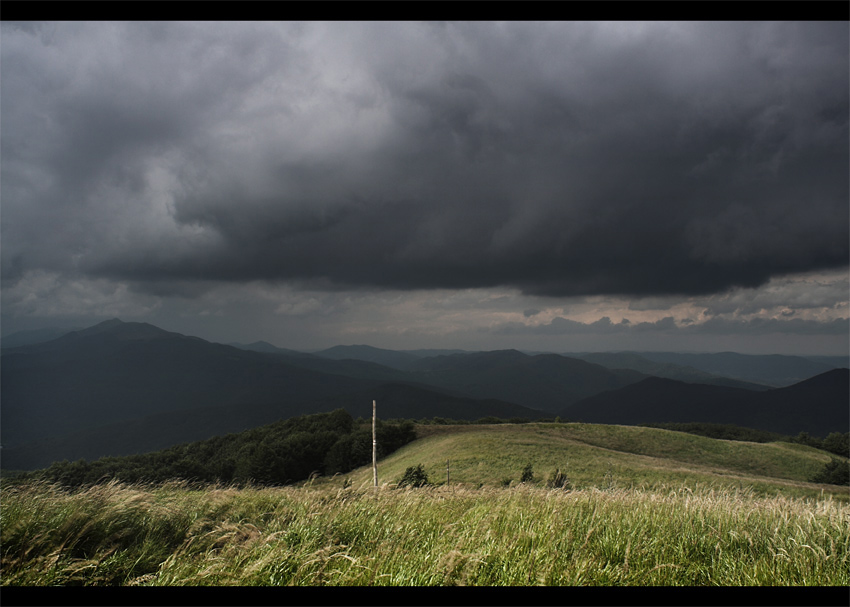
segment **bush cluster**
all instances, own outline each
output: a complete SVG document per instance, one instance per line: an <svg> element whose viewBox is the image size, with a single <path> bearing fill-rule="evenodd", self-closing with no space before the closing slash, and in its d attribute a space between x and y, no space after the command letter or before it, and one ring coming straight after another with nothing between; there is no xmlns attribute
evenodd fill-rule
<svg viewBox="0 0 850 607"><path fill-rule="evenodd" d="M568 491L572 489L572 485L568 475L559 468L557 468L552 474L546 485L548 488L555 489L561 489L565 491Z"/></svg>
<svg viewBox="0 0 850 607"><path fill-rule="evenodd" d="M422 464L418 464L417 466L411 466L406 469L404 474L398 483L398 487L422 487L430 484L427 474Z"/></svg>
<svg viewBox="0 0 850 607"><path fill-rule="evenodd" d="M822 470L811 478L811 482L836 485L850 485L850 462L833 458Z"/></svg>
<svg viewBox="0 0 850 607"><path fill-rule="evenodd" d="M844 433L834 432L829 434L823 439L811 436L807 432L802 432L795 437L791 439L791 442L802 444L827 451L831 453L845 457L850 457L850 432Z"/></svg>

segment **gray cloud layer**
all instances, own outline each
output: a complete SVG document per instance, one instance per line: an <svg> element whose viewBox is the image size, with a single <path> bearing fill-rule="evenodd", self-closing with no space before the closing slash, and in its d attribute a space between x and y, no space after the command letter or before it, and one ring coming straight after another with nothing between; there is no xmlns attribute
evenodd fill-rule
<svg viewBox="0 0 850 607"><path fill-rule="evenodd" d="M2 265L4 283L36 268L120 279L154 293L187 281L290 280L324 288L412 288L511 286L539 295L712 293L735 285L752 287L784 273L842 267L848 265L848 113L848 34L846 23L697 23L693 24L489 23L222 24L2 23Z"/></svg>
<svg viewBox="0 0 850 607"><path fill-rule="evenodd" d="M784 320L757 318L747 320L739 319L712 318L702 323L678 326L673 317L665 317L654 322L631 323L626 319L615 324L607 316L591 323L583 323L557 316L548 324L529 326L519 323L505 323L495 328L496 333L508 335L536 334L541 335L568 335L591 334L597 335L651 332L675 332L685 335L706 334L747 336L777 333L786 333L846 336L850 330L850 321L846 319L837 319L826 322L809 321L800 319Z"/></svg>

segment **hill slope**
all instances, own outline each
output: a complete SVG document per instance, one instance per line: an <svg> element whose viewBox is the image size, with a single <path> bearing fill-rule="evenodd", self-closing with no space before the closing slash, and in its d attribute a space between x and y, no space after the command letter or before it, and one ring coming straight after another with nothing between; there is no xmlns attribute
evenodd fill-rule
<svg viewBox="0 0 850 607"><path fill-rule="evenodd" d="M286 365L272 355L247 351L165 331L144 323L126 323L107 321L83 331L71 333L52 341L3 353L2 361L2 440L4 447L115 422L130 420L157 414L210 406L279 405L284 417L295 414L301 403L332 395L368 388L373 382L325 374Z"/></svg>
<svg viewBox="0 0 850 607"><path fill-rule="evenodd" d="M366 361L398 369L404 369L406 366L419 358L413 354L397 351L378 348L366 345L350 345L348 346L340 345L315 353L318 356L337 360L346 359L352 359Z"/></svg>
<svg viewBox="0 0 850 607"><path fill-rule="evenodd" d="M553 412L572 402L593 394L623 386L644 379L648 375L628 369L608 369L603 366L555 354L530 355L514 350L479 352L462 352L425 356L426 351L394 351L362 346L336 346L311 359L289 359L290 364L354 377L375 378L417 384L458 396L509 401L530 408Z"/></svg>
<svg viewBox="0 0 850 607"><path fill-rule="evenodd" d="M265 341L258 341L248 344L237 343L237 342L226 344L243 350L245 350L265 353L280 354L297 357L312 357L311 354L285 348L280 348Z"/></svg>
<svg viewBox="0 0 850 607"><path fill-rule="evenodd" d="M632 352L601 352L599 353L580 353L567 355L612 369L631 369L648 375L690 383L695 383L743 388L753 390L765 390L770 386L730 378L712 374L692 367L665 362L652 361L645 357Z"/></svg>
<svg viewBox="0 0 850 607"><path fill-rule="evenodd" d="M832 359L812 360L804 357L783 355L746 355L733 352L706 353L638 352L642 357L658 362L689 366L708 373L776 387L788 386L826 372L834 368L830 363ZM848 360L844 359L843 366L847 365Z"/></svg>
<svg viewBox="0 0 850 607"><path fill-rule="evenodd" d="M517 484L525 464L532 464L535 484L543 484L557 467L566 472L575 488L646 487L701 484L736 489L746 485L768 493L788 493L800 495L818 495L823 486L807 483L808 479L830 461L830 454L802 445L787 443L755 443L721 440L653 428L570 423L566 424L533 423L474 426L433 426L416 428L420 437L378 463L379 483L396 483L407 467L422 464L433 483L446 481L446 463L449 459L451 482L467 485L500 485L507 480ZM352 473L355 484L371 484L371 468L369 468ZM847 488L825 487L847 500Z"/></svg>
<svg viewBox="0 0 850 607"><path fill-rule="evenodd" d="M41 329L20 331L3 336L0 345L4 349L37 344L55 339L70 332L78 329L72 329L53 327Z"/></svg>
<svg viewBox="0 0 850 607"><path fill-rule="evenodd" d="M847 406L850 401L850 370L836 369L789 387L757 392L735 388L684 383L660 378L650 378L624 388L596 395L564 408L562 415L574 421L623 424L686 422L701 422L731 424L790 435L795 435L803 431L822 437L832 432L846 432L850 426L850 413Z"/></svg>
<svg viewBox="0 0 850 607"><path fill-rule="evenodd" d="M593 394L618 388L645 379L646 375L632 370L613 370L580 360L554 354L526 355L514 349L424 358L411 363L408 367L414 377L423 383L456 390L477 398L499 398L525 406L550 412L560 411L563 407Z"/></svg>
<svg viewBox="0 0 850 607"><path fill-rule="evenodd" d="M3 468L15 470L29 470L45 467L56 461L85 459L90 461L106 456L124 456L151 452L183 443L198 441L261 426L306 413L320 413L343 409L354 417L371 418L371 400L377 400L380 419L413 419L441 417L459 420L474 420L490 416L508 419L518 417L537 419L543 416L542 412L495 400L482 400L450 396L413 386L388 383L353 392L302 402L297 406L284 407L280 404L232 405L181 410L154 414L79 430L45 440L38 440L3 449Z"/></svg>

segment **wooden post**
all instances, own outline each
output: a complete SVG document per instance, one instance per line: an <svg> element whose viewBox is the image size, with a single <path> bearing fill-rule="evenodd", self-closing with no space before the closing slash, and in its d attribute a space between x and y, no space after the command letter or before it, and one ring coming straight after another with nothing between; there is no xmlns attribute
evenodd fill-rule
<svg viewBox="0 0 850 607"><path fill-rule="evenodd" d="M372 431L372 454L373 476L373 483L375 488L379 487L378 486L377 467L376 458L376 444L377 446L376 437L376 404L374 399L373 401Z"/></svg>

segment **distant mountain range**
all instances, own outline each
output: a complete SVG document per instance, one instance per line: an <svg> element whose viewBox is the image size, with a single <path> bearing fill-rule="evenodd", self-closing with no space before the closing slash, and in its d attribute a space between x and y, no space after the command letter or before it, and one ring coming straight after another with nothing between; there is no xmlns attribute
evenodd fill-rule
<svg viewBox="0 0 850 607"><path fill-rule="evenodd" d="M2 348L10 348L36 344L52 340L62 336L72 331L80 330L80 328L71 329L65 328L50 327L42 329L20 331L2 336Z"/></svg>
<svg viewBox="0 0 850 607"><path fill-rule="evenodd" d="M356 345L346 346L340 345L315 353L317 356L337 360L353 359L375 363L397 369L403 369L421 357L409 353L378 348L366 345Z"/></svg>
<svg viewBox="0 0 850 607"><path fill-rule="evenodd" d="M355 416L371 416L371 400L377 400L381 418L447 418L471 420L487 417L538 419L558 415L608 423L699 421L729 423L793 434L803 430L820 436L832 431L847 431L847 418L832 414L837 407L847 411L847 380L842 393L840 372L779 390L714 374L700 367L704 359L693 359L695 365L683 365L673 360L653 360L648 354L623 353L583 355L583 359L555 354L527 354L514 350L471 352L447 350L392 351L366 346L339 346L311 354L277 347L267 343L223 345L167 331L146 323L126 323L116 319L26 346L4 337L0 371L2 467L24 469L48 465L51 461L137 453L242 430L293 416L344 408ZM797 357L761 357L781 369L771 376L830 368L825 361L789 360ZM762 374L770 375L769 367L761 360Z"/></svg>
<svg viewBox="0 0 850 607"><path fill-rule="evenodd" d="M371 400L382 396L381 416L420 418L438 415L460 419L475 419L490 415L539 419L545 413L510 402L479 401L439 390L398 384L399 371L372 363L250 351L166 331L145 323L125 323L114 319L40 344L3 349L0 371L0 437L3 447L2 467L23 469L45 465L44 459L88 458L148 451L183 442L236 431L298 415L345 408L353 415L371 415Z"/></svg>
<svg viewBox="0 0 850 607"><path fill-rule="evenodd" d="M289 349L277 347L265 341L257 341L250 344L230 343L229 345L240 349L257 352L277 354L282 354L303 357L312 357L311 354Z"/></svg>
<svg viewBox="0 0 850 607"><path fill-rule="evenodd" d="M834 368L847 368L850 364L848 357L806 357L782 355L745 355L732 352L708 353L640 352L639 355L651 361L688 366L708 373L750 382L755 382L774 387L785 387L826 372Z"/></svg>
<svg viewBox="0 0 850 607"><path fill-rule="evenodd" d="M766 385L717 375L687 365L656 361L648 357L631 352L607 353L584 353L571 355L577 358L613 369L631 369L650 375L684 382L745 388L751 390L764 390L770 387Z"/></svg>
<svg viewBox="0 0 850 607"><path fill-rule="evenodd" d="M612 369L630 369L649 375L693 383L701 383L760 389L788 386L835 368L850 368L850 356L745 355L732 352L712 353L644 352L616 352L588 353L584 352L562 353L563 357L580 359ZM265 341L258 341L250 344L230 343L233 347L245 350L307 358L366 361L403 371L415 361L423 358L459 354L474 354L478 352L452 349L389 350L365 345L342 345L315 352L304 352L275 346ZM2 349L47 342L72 331L67 329L50 328L37 330L22 331L2 336Z"/></svg>
<svg viewBox="0 0 850 607"><path fill-rule="evenodd" d="M499 398L552 413L571 403L600 392L618 388L644 379L646 375L630 370L613 370L583 361L554 354L527 355L515 350L495 351L424 358L414 362L408 368L410 373L424 383L454 390L480 398Z"/></svg>
<svg viewBox="0 0 850 607"><path fill-rule="evenodd" d="M620 389L598 394L564 408L560 414L574 421L630 425L659 422L672 423L692 422L727 423L788 435L804 432L817 436L825 436L828 432L850 432L850 371L846 369L834 369L789 387L760 391L754 391L723 386L693 384L653 377Z"/></svg>

